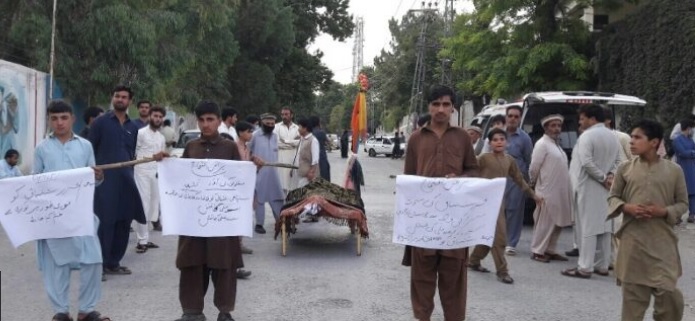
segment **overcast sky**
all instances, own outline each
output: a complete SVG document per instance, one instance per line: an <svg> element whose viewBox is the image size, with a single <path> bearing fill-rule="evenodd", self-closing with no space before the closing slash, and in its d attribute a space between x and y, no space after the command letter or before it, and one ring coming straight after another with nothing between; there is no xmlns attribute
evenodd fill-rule
<svg viewBox="0 0 695 321"><path fill-rule="evenodd" d="M364 18L364 32L365 36L364 49L364 65L373 65L373 58L379 54L382 48L388 46L391 37L388 28L388 20L395 16L399 19L410 9L421 9L422 0L350 0L349 12L354 16L360 16ZM319 49L324 52L323 62L335 73L334 80L343 83L351 83L353 56L352 58L353 38L348 39L344 42L336 42L329 36L324 35L317 38L316 42L310 47L312 51ZM473 6L470 0L455 0L456 12L473 11ZM445 0L432 1L432 3L439 2L439 8L443 11Z"/></svg>

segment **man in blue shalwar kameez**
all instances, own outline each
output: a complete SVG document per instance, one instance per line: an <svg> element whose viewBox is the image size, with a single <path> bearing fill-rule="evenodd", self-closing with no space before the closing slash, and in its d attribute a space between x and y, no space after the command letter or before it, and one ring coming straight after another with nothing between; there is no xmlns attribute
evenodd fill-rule
<svg viewBox="0 0 695 321"><path fill-rule="evenodd" d="M101 292L102 258L99 241L96 234L86 236L38 240L37 245L37 256L39 268L42 272L44 284L55 313L52 321L71 321L69 314L69 287L71 270L80 269L79 313L78 321L110 321L108 317L103 317L94 309L100 298ZM49 122L53 133L36 147L33 174L95 166L95 159L91 144L86 140L72 133L72 126L74 119L72 107L63 101L52 101L48 107ZM95 177L99 185L103 180L103 174L101 170L95 169ZM99 219L94 216L95 232L99 224Z"/></svg>
<svg viewBox="0 0 695 321"><path fill-rule="evenodd" d="M134 178L134 169L129 167L106 170L104 183L95 190L94 209L101 222L98 233L102 250L104 274L124 275L133 273L126 267L119 264L124 255L127 249L131 223L133 219L142 224L146 224L142 202ZM124 162L134 160L138 128L134 122L127 116L127 111L133 96L131 89L125 86L118 86L113 90L112 101L112 110L97 118L90 128L89 139L93 147L97 165Z"/></svg>

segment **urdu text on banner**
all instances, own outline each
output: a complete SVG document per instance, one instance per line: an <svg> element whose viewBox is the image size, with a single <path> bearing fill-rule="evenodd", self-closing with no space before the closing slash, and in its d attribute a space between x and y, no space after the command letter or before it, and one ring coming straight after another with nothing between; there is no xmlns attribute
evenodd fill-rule
<svg viewBox="0 0 695 321"><path fill-rule="evenodd" d="M95 235L93 205L95 184L94 171L90 168L80 168L11 178L0 180L0 213L0 221L14 247L33 240L61 238L91 235Z"/></svg>
<svg viewBox="0 0 695 321"><path fill-rule="evenodd" d="M253 205L256 177L256 167L252 162L211 159L168 158L158 163L158 179L164 235L179 235L205 237L240 236L252 237L253 211Z"/></svg>
<svg viewBox="0 0 695 321"><path fill-rule="evenodd" d="M393 242L395 243L433 249L453 249L470 247L479 244L491 246L495 233L496 223L501 205L506 183L506 178L487 179L475 178L436 178L405 175L399 175L396 179L396 209L394 220Z"/></svg>

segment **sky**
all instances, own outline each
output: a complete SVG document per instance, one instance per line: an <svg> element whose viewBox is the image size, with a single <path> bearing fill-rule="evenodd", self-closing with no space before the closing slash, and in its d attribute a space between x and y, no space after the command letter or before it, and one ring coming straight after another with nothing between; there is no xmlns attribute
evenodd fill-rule
<svg viewBox="0 0 695 321"><path fill-rule="evenodd" d="M356 17L361 16L364 20L364 33L365 37L363 53L365 66L373 65L373 58L379 54L382 48L387 47L391 38L388 28L388 20L395 16L399 19L411 9L422 9L422 0L350 0L349 13ZM324 54L322 61L334 72L334 80L341 83L351 83L353 56L352 58L353 38L349 38L344 42L334 41L330 36L320 35L310 47L311 52L317 49L321 50ZM469 12L473 10L473 6L471 0L455 0L454 5L458 12ZM439 7L443 12L445 0L432 0L433 6L435 2L439 3Z"/></svg>

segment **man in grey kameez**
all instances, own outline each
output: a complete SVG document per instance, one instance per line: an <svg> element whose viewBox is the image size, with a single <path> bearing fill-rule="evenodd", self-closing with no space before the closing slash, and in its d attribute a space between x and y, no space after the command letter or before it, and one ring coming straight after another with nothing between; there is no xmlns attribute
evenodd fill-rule
<svg viewBox="0 0 695 321"><path fill-rule="evenodd" d="M574 193L574 200L573 204L578 238L580 242L579 251L578 267L562 271L563 275L574 277L589 278L593 272L602 275L607 275L611 256L611 234L613 230L613 221L606 221L606 213L608 213L608 205L606 201L613 177L619 163L619 154L620 144L611 131L604 126L605 114L601 106L593 105L582 105L579 110L579 117L580 127L584 130L573 150L570 166L570 177Z"/></svg>
<svg viewBox="0 0 695 321"><path fill-rule="evenodd" d="M261 234L267 233L263 227L265 219L265 203L270 203L273 214L276 219L279 217L284 201L284 195L278 174L277 168L264 166L258 172L256 183L256 196L255 207L256 221L255 232ZM275 125L275 116L271 114L263 114L261 117L261 129L255 131L249 145L251 155L261 159L266 162L278 162L278 138L277 134L273 132Z"/></svg>

